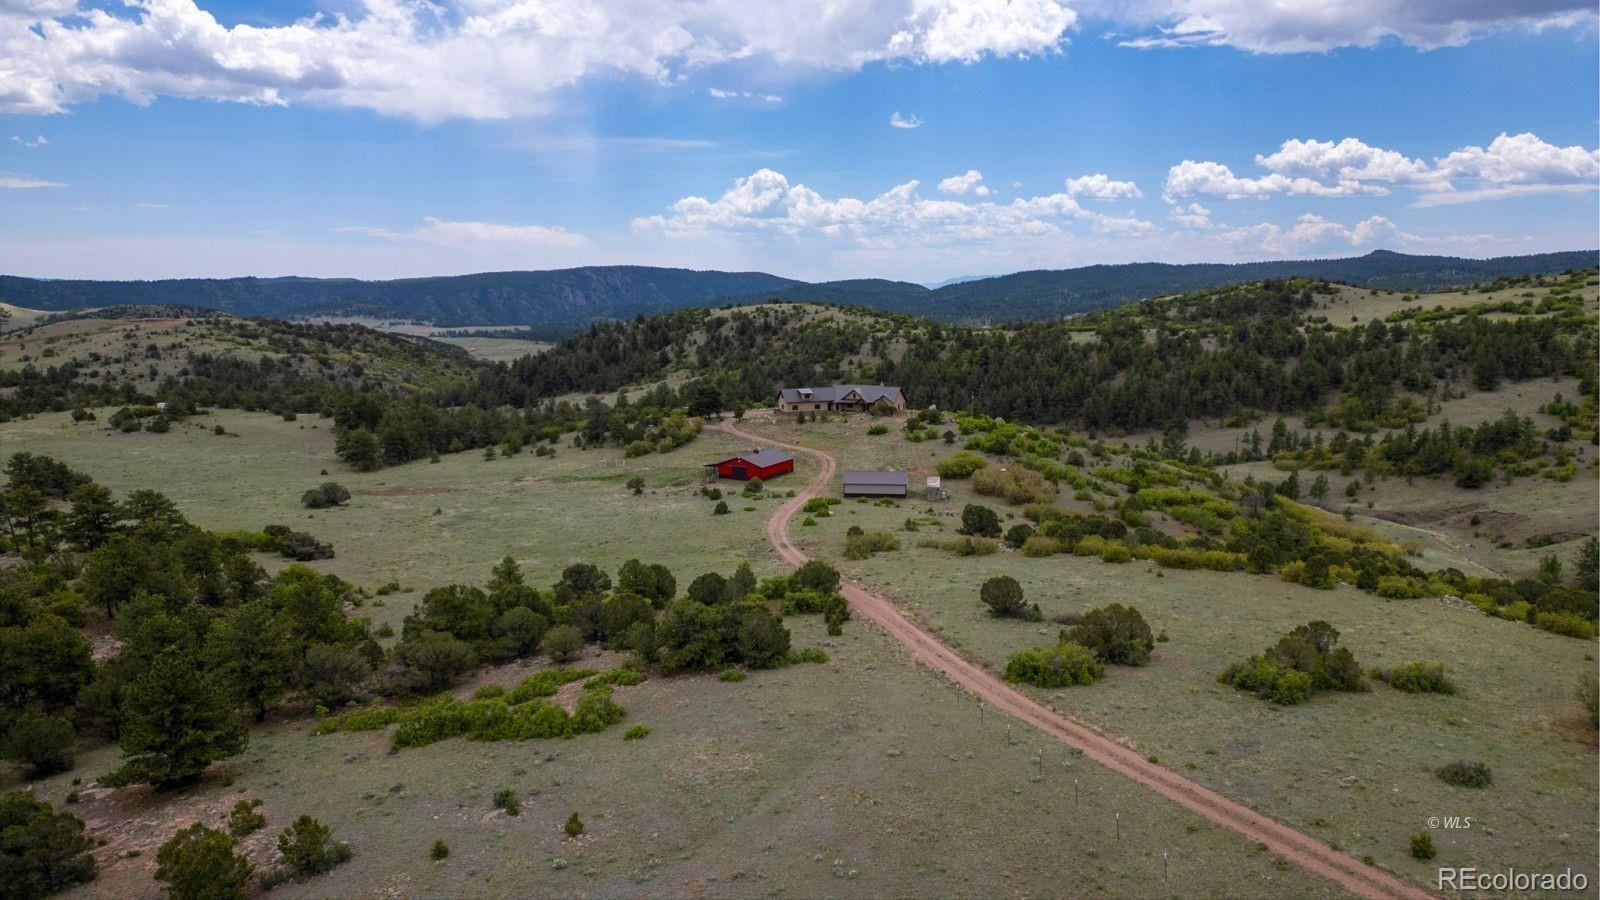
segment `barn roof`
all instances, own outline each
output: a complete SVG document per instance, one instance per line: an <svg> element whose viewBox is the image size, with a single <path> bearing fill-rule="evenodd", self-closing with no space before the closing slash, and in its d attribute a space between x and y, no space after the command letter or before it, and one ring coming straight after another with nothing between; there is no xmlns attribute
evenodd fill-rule
<svg viewBox="0 0 1600 900"><path fill-rule="evenodd" d="M764 468L784 462L793 460L793 456L782 451L770 448L758 449L736 455L727 459L705 464L710 467L737 460L741 460L759 468Z"/></svg>
<svg viewBox="0 0 1600 900"><path fill-rule="evenodd" d="M871 404L883 399L893 403L900 401L902 397L901 389L897 386L846 384L836 384L831 386L786 388L782 389L781 396L785 402L834 402L854 391L862 397L864 402Z"/></svg>
<svg viewBox="0 0 1600 900"><path fill-rule="evenodd" d="M843 483L847 485L880 486L904 486L908 484L909 474L904 471L845 471L843 475Z"/></svg>

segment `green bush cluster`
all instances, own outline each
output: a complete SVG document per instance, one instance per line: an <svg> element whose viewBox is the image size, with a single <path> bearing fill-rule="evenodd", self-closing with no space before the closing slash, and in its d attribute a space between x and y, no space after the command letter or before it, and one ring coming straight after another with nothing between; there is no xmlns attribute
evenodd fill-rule
<svg viewBox="0 0 1600 900"><path fill-rule="evenodd" d="M1379 670L1374 674L1377 679L1399 690L1411 693L1427 693L1450 694L1456 693L1456 686L1445 674L1444 666L1438 663L1430 664L1419 661L1385 670Z"/></svg>
<svg viewBox="0 0 1600 900"><path fill-rule="evenodd" d="M1437 777L1448 784L1458 787L1485 788L1491 785L1493 779L1491 769L1482 762L1455 761L1442 766L1435 771Z"/></svg>
<svg viewBox="0 0 1600 900"><path fill-rule="evenodd" d="M1306 702L1315 692L1327 690L1354 692L1367 690L1358 665L1348 648L1336 647L1339 632L1326 622L1314 621L1295 628L1262 654L1230 664L1218 677L1218 681L1254 693L1261 698L1280 705L1294 705Z"/></svg>
<svg viewBox="0 0 1600 900"><path fill-rule="evenodd" d="M1063 642L1053 646L1030 648L1018 652L1008 659L1004 675L1007 681L1023 683L1045 688L1054 688L1091 684L1105 675L1105 667L1088 648L1072 642Z"/></svg>

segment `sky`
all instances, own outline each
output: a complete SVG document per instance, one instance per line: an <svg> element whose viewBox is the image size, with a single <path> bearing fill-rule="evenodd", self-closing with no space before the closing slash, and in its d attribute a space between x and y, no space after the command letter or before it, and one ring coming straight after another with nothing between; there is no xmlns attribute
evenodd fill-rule
<svg viewBox="0 0 1600 900"><path fill-rule="evenodd" d="M809 280L878 277L928 283L964 276L1131 261L1210 262L1359 255L1375 249L1481 257L1600 247L1600 87L1596 16L1590 0L894 0L855 4L746 0L110 0L0 0L0 273L43 277L142 278L294 275L381 278L619 263L769 272Z"/></svg>

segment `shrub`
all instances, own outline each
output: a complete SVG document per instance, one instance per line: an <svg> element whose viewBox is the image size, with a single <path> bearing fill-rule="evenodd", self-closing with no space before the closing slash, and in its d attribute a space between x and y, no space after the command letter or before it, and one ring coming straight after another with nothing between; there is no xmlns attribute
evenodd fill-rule
<svg viewBox="0 0 1600 900"><path fill-rule="evenodd" d="M1413 858L1423 860L1432 859L1437 855L1430 832L1419 832L1411 836L1409 840L1410 853Z"/></svg>
<svg viewBox="0 0 1600 900"><path fill-rule="evenodd" d="M719 680L726 682L731 682L735 683L744 681L747 677L746 673L742 670L730 668L722 671L718 674Z"/></svg>
<svg viewBox="0 0 1600 900"><path fill-rule="evenodd" d="M71 769L73 764L72 750L75 736L71 724L61 718L28 712L11 722L9 731L0 738L0 757L25 763L29 767L28 778L42 777Z"/></svg>
<svg viewBox="0 0 1600 900"><path fill-rule="evenodd" d="M984 582L980 589L980 599L987 606L993 616L1005 618L1039 619L1029 614L1034 611L1025 602L1023 590L1018 582L1012 577L1003 575L990 578Z"/></svg>
<svg viewBox="0 0 1600 900"><path fill-rule="evenodd" d="M1396 576L1381 576L1378 580L1376 592L1379 596L1392 599L1412 599L1427 596L1427 589L1426 582L1416 577L1394 575Z"/></svg>
<svg viewBox="0 0 1600 900"><path fill-rule="evenodd" d="M724 515L729 514L730 509L726 501L718 501L713 510L713 515Z"/></svg>
<svg viewBox="0 0 1600 900"><path fill-rule="evenodd" d="M840 582L840 575L836 569L824 562L817 560L810 560L798 568L790 577L790 584L793 589L814 591L824 596L836 593Z"/></svg>
<svg viewBox="0 0 1600 900"><path fill-rule="evenodd" d="M815 647L809 647L791 654L789 661L793 663L807 662L816 663L824 663L828 662L829 658L825 651Z"/></svg>
<svg viewBox="0 0 1600 900"><path fill-rule="evenodd" d="M1060 552L1063 548L1062 543L1057 539L1040 535L1032 535L1021 544L1020 548L1023 555L1032 558L1041 558L1050 556Z"/></svg>
<svg viewBox="0 0 1600 900"><path fill-rule="evenodd" d="M643 739L651 733L651 729L643 725L634 725L624 732L623 739L626 741L631 741Z"/></svg>
<svg viewBox="0 0 1600 900"><path fill-rule="evenodd" d="M547 655L553 662L565 663L577 658L585 646L583 635L578 629L570 625L559 625L549 629L540 643L541 652Z"/></svg>
<svg viewBox="0 0 1600 900"><path fill-rule="evenodd" d="M1008 661L1004 675L1007 681L1024 683L1046 688L1053 688L1091 684L1105 675L1105 668L1086 647L1070 642L1064 642L1054 646L1025 649L1012 656Z"/></svg>
<svg viewBox="0 0 1600 900"><path fill-rule="evenodd" d="M764 489L764 481L758 477L753 477L746 482L742 489L742 493L747 496L753 496L761 494Z"/></svg>
<svg viewBox="0 0 1600 900"><path fill-rule="evenodd" d="M958 533L972 536L992 538L998 538L1002 532L998 515L992 510L977 504L968 504L962 510L962 525Z"/></svg>
<svg viewBox="0 0 1600 900"><path fill-rule="evenodd" d="M1261 655L1232 663L1218 677L1219 682L1256 693L1259 697L1280 705L1294 705L1303 702L1318 690L1363 691L1368 689L1361 679L1359 666L1347 648L1336 648L1339 632L1326 622L1314 621L1294 629Z"/></svg>
<svg viewBox="0 0 1600 900"><path fill-rule="evenodd" d="M1377 673L1378 679L1399 690L1411 693L1427 693L1454 694L1457 686L1445 675L1443 664L1427 664L1420 661L1404 665Z"/></svg>
<svg viewBox="0 0 1600 900"><path fill-rule="evenodd" d="M1479 762L1455 761L1440 767L1434 774L1441 780L1455 787L1487 788L1492 782L1492 772L1486 764Z"/></svg>
<svg viewBox="0 0 1600 900"><path fill-rule="evenodd" d="M1092 610L1066 635L1066 639L1089 649L1101 661L1111 664L1142 666L1149 662L1154 643L1152 631L1140 612L1135 607L1112 604L1106 607Z"/></svg>
<svg viewBox="0 0 1600 900"><path fill-rule="evenodd" d="M333 839L330 828L308 815L303 815L278 835L277 846L290 872L298 879L324 873L350 858L351 853L348 846Z"/></svg>
<svg viewBox="0 0 1600 900"><path fill-rule="evenodd" d="M1056 493L1056 486L1047 480L1038 472L1031 469L1015 467L1004 470L986 468L973 473L971 477L974 490L981 495L1001 497L1012 503L1024 504L1031 503L1044 503L1050 501Z"/></svg>
<svg viewBox="0 0 1600 900"><path fill-rule="evenodd" d="M1026 523L1019 523L1006 530L1004 537L1004 542L1014 549L1020 549L1034 535L1034 528Z"/></svg>
<svg viewBox="0 0 1600 900"><path fill-rule="evenodd" d="M887 426L880 424L875 424L868 428L866 434L870 436L879 436L887 434L888 430Z"/></svg>
<svg viewBox="0 0 1600 900"><path fill-rule="evenodd" d="M575 810L569 817L564 826L564 831L568 837L574 839L584 833L584 826Z"/></svg>
<svg viewBox="0 0 1600 900"><path fill-rule="evenodd" d="M235 839L228 834L197 822L177 833L158 849L155 879L167 883L168 895L176 900L223 900L227 898L243 898L254 868L247 858L235 851Z"/></svg>
<svg viewBox="0 0 1600 900"><path fill-rule="evenodd" d="M969 477L975 472L987 466L987 461L981 456L975 453L963 450L958 452L937 464L936 468L940 477L956 479Z"/></svg>
<svg viewBox="0 0 1600 900"><path fill-rule="evenodd" d="M1119 564L1130 562L1132 558L1131 552L1124 544L1107 542L1099 552L1100 559L1106 563Z"/></svg>
<svg viewBox="0 0 1600 900"><path fill-rule="evenodd" d="M1555 634L1589 640L1596 638L1596 625L1574 612L1541 612L1536 614L1534 624L1540 629Z"/></svg>
<svg viewBox="0 0 1600 900"><path fill-rule="evenodd" d="M349 490L334 482L326 482L316 488L308 490L303 494L301 499L304 506L311 509L318 509L339 506L347 502L351 496Z"/></svg>
<svg viewBox="0 0 1600 900"><path fill-rule="evenodd" d="M995 541L979 537L961 536L956 538L946 539L926 538L919 541L916 546L943 550L961 556L969 556L988 555L996 552L998 545Z"/></svg>
<svg viewBox="0 0 1600 900"><path fill-rule="evenodd" d="M510 788L502 788L493 795L493 804L495 808L503 810L510 816L520 816L520 802L517 792Z"/></svg>
<svg viewBox="0 0 1600 900"><path fill-rule="evenodd" d="M5 895L23 898L42 897L65 890L72 885L91 881L95 876L95 862L90 853L95 844L83 834L84 822L69 812L57 812L47 803L24 791L13 791L0 796L0 866L0 887Z"/></svg>
<svg viewBox="0 0 1600 900"><path fill-rule="evenodd" d="M227 821L228 833L235 838L241 838L266 826L268 818L258 810L261 800L239 800L230 811Z"/></svg>
<svg viewBox="0 0 1600 900"><path fill-rule="evenodd" d="M445 859L451 854L448 845L442 840L436 840L430 849L430 858L435 861L440 861Z"/></svg>
<svg viewBox="0 0 1600 900"><path fill-rule="evenodd" d="M873 531L850 535L846 537L844 556L850 559L864 559L870 557L873 553L893 551L900 549L899 541L894 535L886 531L875 530Z"/></svg>

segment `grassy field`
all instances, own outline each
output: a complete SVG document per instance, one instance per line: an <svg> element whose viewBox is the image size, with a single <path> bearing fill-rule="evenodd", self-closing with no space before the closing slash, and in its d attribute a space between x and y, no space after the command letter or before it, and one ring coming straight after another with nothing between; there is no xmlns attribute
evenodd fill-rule
<svg viewBox="0 0 1600 900"><path fill-rule="evenodd" d="M542 352L550 348L552 344L509 338L501 338L440 336L433 339L448 344L460 347L476 358L492 362L508 362L528 355Z"/></svg>
<svg viewBox="0 0 1600 900"><path fill-rule="evenodd" d="M1345 587L1322 592L1258 575L1156 569L1144 561L1118 566L1068 555L1033 560L1009 551L966 559L913 545L936 526L914 533L899 531L903 549L855 562L842 559L844 532L850 525L897 531L909 516L932 516L953 534L962 503L976 500L1013 514L1017 508L971 494L963 482L947 483L954 495L950 502L907 501L892 507L847 502L813 526L794 529L804 546L902 605L967 654L996 668L1021 648L1053 642L1058 625L992 619L978 600L979 586L990 576L1009 573L1048 614L1083 611L1112 602L1133 603L1168 637L1147 669L1117 669L1096 686L1039 694L1090 723L1099 723L1177 772L1425 884L1434 870L1408 856L1407 836L1426 829L1428 816L1473 816L1471 830L1433 832L1441 864L1531 868L1571 866L1594 880L1597 795L1595 733L1586 724L1575 692L1581 672L1595 668L1594 643L1551 635L1434 600L1389 601ZM1408 695L1374 682L1372 693L1318 697L1303 707L1281 709L1214 682L1226 663L1260 651L1289 629L1314 618L1332 622L1365 669L1417 661L1442 662L1462 689L1457 696ZM843 468L911 467L916 486L932 461L951 451L942 444L910 444L897 435L867 436L865 419L847 423L767 425L766 429L835 451ZM1433 768L1461 758L1490 764L1496 783L1482 792L1449 787L1432 775ZM1425 548L1421 563L1447 561ZM1564 492L1580 493L1585 487L1550 483Z"/></svg>
<svg viewBox="0 0 1600 900"><path fill-rule="evenodd" d="M270 860L272 835L301 812L325 820L356 851L352 861L313 882L279 888L281 896L459 896L468 894L614 896L1026 896L1076 894L1135 896L1323 896L1330 887L1029 730L1008 724L914 664L885 635L853 622L831 639L812 617L788 620L798 646L824 646L832 659L724 682L710 676L655 679L616 692L629 718L603 733L565 741L486 743L451 740L390 755L384 733L309 734L310 720L278 720L255 730L250 748L193 789L161 795L139 788L86 791L74 810L103 838L101 877L77 896L155 897L154 849L177 829L199 818L216 825L236 799L260 797L271 824L244 844L258 863ZM57 456L117 490L156 485L198 524L221 528L287 522L335 543L339 557L314 565L370 586L393 577L415 590L361 611L396 626L425 588L456 580L484 581L489 565L507 553L520 559L534 582L551 582L562 565L582 559L614 568L629 556L668 562L683 586L699 570L729 571L744 558L762 572L775 571L760 526L778 499L732 500L733 513L716 517L698 491L699 463L740 449L716 431L672 454L623 460L617 452L561 449L555 458L518 457L487 462L470 452L365 475L343 472L333 459L327 423L221 412L162 434L113 435L55 414L4 426L5 444ZM63 803L75 775L87 780L116 766L117 752L105 746L81 755L77 771L36 784L41 796ZM309 514L298 506L298 493L323 479L322 468L355 492L350 508ZM514 819L492 809L491 794L506 786L520 792L524 811ZM532 669L514 666L483 672L478 682L514 683ZM559 826L576 810L588 828L580 840L568 840ZM636 723L652 729L644 740L624 742L621 732ZM622 486L635 473L651 486L638 498ZM435 839L453 851L442 863L427 856ZM236 438L210 434L221 423Z"/></svg>

